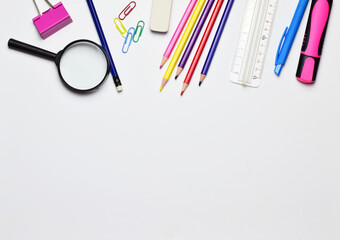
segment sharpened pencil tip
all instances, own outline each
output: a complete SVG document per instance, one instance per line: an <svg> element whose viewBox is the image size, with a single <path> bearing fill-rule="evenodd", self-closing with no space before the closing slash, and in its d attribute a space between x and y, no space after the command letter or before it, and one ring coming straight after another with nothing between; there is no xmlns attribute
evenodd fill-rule
<svg viewBox="0 0 340 240"><path fill-rule="evenodd" d="M163 65L162 66L161 64L160 69L162 69Z"/></svg>
<svg viewBox="0 0 340 240"><path fill-rule="evenodd" d="M181 93L181 96L183 96L184 92L183 90Z"/></svg>
<svg viewBox="0 0 340 240"><path fill-rule="evenodd" d="M163 88L164 87L160 87L160 92L162 92Z"/></svg>
<svg viewBox="0 0 340 240"><path fill-rule="evenodd" d="M167 62L168 58L163 56L160 66L161 69L165 64Z"/></svg>
<svg viewBox="0 0 340 240"><path fill-rule="evenodd" d="M161 92L167 83L169 81L167 79L163 79L160 89Z"/></svg>
<svg viewBox="0 0 340 240"><path fill-rule="evenodd" d="M175 77L175 80L177 80L178 76L177 74Z"/></svg>
<svg viewBox="0 0 340 240"><path fill-rule="evenodd" d="M202 83L200 80L199 84L199 88L202 84Z"/></svg>
<svg viewBox="0 0 340 240"><path fill-rule="evenodd" d="M206 76L207 75L201 74L200 78L200 82L203 82L205 80Z"/></svg>

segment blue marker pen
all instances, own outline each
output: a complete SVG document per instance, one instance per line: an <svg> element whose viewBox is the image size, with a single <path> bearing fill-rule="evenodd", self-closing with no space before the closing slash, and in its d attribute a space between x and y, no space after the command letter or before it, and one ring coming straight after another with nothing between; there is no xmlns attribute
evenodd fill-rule
<svg viewBox="0 0 340 240"><path fill-rule="evenodd" d="M287 27L285 30L281 40L279 46L276 57L275 65L276 65L274 72L279 76L283 66L284 65L286 61L292 46L299 27L301 22L309 0L300 0L289 28Z"/></svg>

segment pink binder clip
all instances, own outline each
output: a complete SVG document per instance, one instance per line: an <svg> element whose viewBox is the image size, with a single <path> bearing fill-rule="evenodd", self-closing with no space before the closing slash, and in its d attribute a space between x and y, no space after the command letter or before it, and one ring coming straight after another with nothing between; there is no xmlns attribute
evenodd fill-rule
<svg viewBox="0 0 340 240"><path fill-rule="evenodd" d="M119 19L123 21L132 11L136 6L136 2L132 1L124 8L124 9L119 15Z"/></svg>
<svg viewBox="0 0 340 240"><path fill-rule="evenodd" d="M61 29L66 26L72 22L72 20L70 16L61 2L60 2L53 6L48 0L44 0L50 5L51 8L45 12L41 13L37 4L35 0L34 1L34 2L36 6L39 13L39 15L33 19L33 21L36 27L43 39L45 39Z"/></svg>

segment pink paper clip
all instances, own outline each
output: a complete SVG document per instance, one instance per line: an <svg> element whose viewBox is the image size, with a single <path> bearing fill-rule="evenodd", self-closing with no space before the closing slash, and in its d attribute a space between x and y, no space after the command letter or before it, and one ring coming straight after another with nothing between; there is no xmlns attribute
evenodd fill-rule
<svg viewBox="0 0 340 240"><path fill-rule="evenodd" d="M119 14L119 18L120 20L124 20L132 11L136 6L136 2L132 1L124 8L124 10Z"/></svg>
<svg viewBox="0 0 340 240"><path fill-rule="evenodd" d="M60 2L53 6L48 0L44 0L50 5L51 8L46 11L42 13L41 12L36 1L34 0L34 2L36 6L39 13L39 15L33 19L33 21L36 27L43 39L45 39L61 29L66 26L72 22L72 20L70 16L61 2Z"/></svg>

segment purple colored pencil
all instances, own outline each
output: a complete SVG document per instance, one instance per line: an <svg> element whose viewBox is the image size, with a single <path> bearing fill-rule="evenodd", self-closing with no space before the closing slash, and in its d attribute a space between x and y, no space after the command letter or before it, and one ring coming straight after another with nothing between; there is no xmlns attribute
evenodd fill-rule
<svg viewBox="0 0 340 240"><path fill-rule="evenodd" d="M178 67L175 79L177 79L180 74L183 70L187 62L195 44L206 21L210 12L215 1L216 0L208 0L207 2L200 18L193 33L184 53L178 66Z"/></svg>

